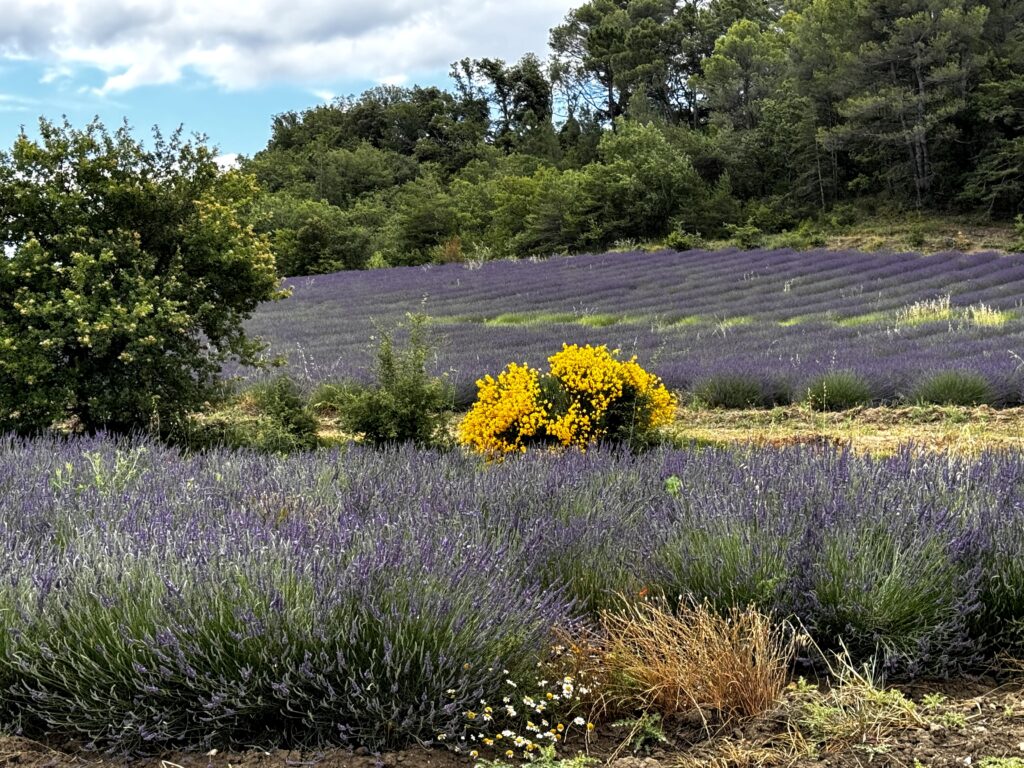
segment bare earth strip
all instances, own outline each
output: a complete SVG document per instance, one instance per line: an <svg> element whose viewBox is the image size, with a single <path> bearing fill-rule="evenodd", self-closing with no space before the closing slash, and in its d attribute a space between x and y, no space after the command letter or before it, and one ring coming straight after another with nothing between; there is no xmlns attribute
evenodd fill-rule
<svg viewBox="0 0 1024 768"><path fill-rule="evenodd" d="M865 766L912 768L1018 768L1024 764L1024 699L1019 686L987 680L972 681L921 683L906 693L917 703L892 712L867 697L850 703L853 707L819 734L801 732L794 720L793 702L786 699L775 713L709 733L699 722L675 721L665 723L666 743L646 754L633 755L622 744L625 734L620 727L600 726L594 739L565 745L560 751L565 758L582 752L592 758L591 768L704 768L858 768ZM20 738L0 736L0 766L106 768L281 768L300 766L327 768L472 768L475 760L437 748L414 748L378 755L338 748L304 751L253 747L242 751L170 752L159 756L130 759L102 756L81 751L73 745L48 745ZM568 762L540 762L540 768L565 768ZM937 697L938 705L927 705L927 693ZM529 763L507 763L508 768Z"/></svg>

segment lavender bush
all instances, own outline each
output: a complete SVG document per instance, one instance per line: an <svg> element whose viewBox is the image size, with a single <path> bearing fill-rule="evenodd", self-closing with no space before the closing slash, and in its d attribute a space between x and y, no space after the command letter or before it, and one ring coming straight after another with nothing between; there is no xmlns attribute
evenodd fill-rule
<svg viewBox="0 0 1024 768"><path fill-rule="evenodd" d="M997 406L1024 402L1024 255L942 253L934 255L816 251L754 250L603 254L553 259L347 272L290 280L294 297L259 309L249 329L271 341L275 351L290 358L293 373L311 382L366 378L372 362L367 346L375 321L392 322L423 304L446 343L432 361L435 372L450 372L460 403L472 401L477 377L500 370L512 359L537 366L562 343L605 344L637 355L673 388L695 391L714 378L755 377L774 400L800 399L810 381L830 371L849 370L866 379L876 399L910 398L927 375L953 367L978 373L989 383Z"/></svg>
<svg viewBox="0 0 1024 768"><path fill-rule="evenodd" d="M722 607L752 600L779 616L797 617L825 648L849 647L860 661L875 659L897 674L936 673L969 666L999 651L1024 650L1024 452L989 454L973 459L909 452L878 460L830 448L656 451L640 456L607 452L529 455L492 466L467 455L402 448L380 451L357 448L287 457L218 452L184 457L157 444L96 438L0 442L0 718L7 727L79 738L96 747L136 751L243 743L338 743L385 748L455 732L466 710L498 695L505 679L528 679L557 626L571 627L625 596L646 591L710 601Z"/></svg>

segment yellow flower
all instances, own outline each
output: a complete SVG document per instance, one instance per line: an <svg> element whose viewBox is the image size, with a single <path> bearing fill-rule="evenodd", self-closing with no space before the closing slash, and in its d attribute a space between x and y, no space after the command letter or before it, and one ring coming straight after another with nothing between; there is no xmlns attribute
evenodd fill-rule
<svg viewBox="0 0 1024 768"><path fill-rule="evenodd" d="M526 451L528 443L540 441L584 450L608 435L610 410L616 408L614 419L630 418L644 430L661 427L674 419L678 402L657 377L642 368L634 357L624 362L618 359L618 350L610 351L603 345L595 347L563 344L562 350L549 358L550 374L542 379L540 373L526 365L511 364L496 378L486 376L479 380L477 401L457 429L460 442L492 458Z"/></svg>

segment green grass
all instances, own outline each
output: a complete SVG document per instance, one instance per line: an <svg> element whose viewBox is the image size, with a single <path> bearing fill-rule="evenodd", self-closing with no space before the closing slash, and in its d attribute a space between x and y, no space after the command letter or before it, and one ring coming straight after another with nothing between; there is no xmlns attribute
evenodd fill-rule
<svg viewBox="0 0 1024 768"><path fill-rule="evenodd" d="M495 317L483 320L485 325L534 325L574 323L578 316L572 313L536 312L518 312L516 313L504 313Z"/></svg>
<svg viewBox="0 0 1024 768"><path fill-rule="evenodd" d="M804 315L798 315L778 322L777 324L781 327L789 327L801 324L810 321L823 319L821 315L809 314Z"/></svg>
<svg viewBox="0 0 1024 768"><path fill-rule="evenodd" d="M578 318L577 322L585 326L599 328L618 324L625 321L625 316L607 314L586 314Z"/></svg>
<svg viewBox="0 0 1024 768"><path fill-rule="evenodd" d="M844 327L857 327L882 322L891 317L891 314L883 312L874 312L866 314L842 318L837 321L837 325Z"/></svg>
<svg viewBox="0 0 1024 768"><path fill-rule="evenodd" d="M622 314L536 311L504 313L493 317L467 315L458 315L434 318L433 322L441 324L480 323L490 326L528 326L554 324L576 324L596 328L601 328L631 322L638 322L646 319Z"/></svg>

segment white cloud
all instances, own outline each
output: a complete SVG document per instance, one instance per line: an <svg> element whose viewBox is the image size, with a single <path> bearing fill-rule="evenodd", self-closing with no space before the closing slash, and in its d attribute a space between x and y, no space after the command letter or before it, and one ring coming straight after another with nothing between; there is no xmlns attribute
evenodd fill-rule
<svg viewBox="0 0 1024 768"><path fill-rule="evenodd" d="M4 93L0 93L0 113L24 113L33 111L36 103L33 99L19 95Z"/></svg>
<svg viewBox="0 0 1024 768"><path fill-rule="evenodd" d="M228 153L219 155L214 158L214 161L221 170L224 171L230 170L238 167L239 163L239 153Z"/></svg>
<svg viewBox="0 0 1024 768"><path fill-rule="evenodd" d="M49 84L71 78L74 74L74 69L66 64L59 64L46 67L39 81L42 84Z"/></svg>
<svg viewBox="0 0 1024 768"><path fill-rule="evenodd" d="M441 71L458 58L487 56L514 59L527 51L546 52L547 33L578 0L345 0L33 0L0 0L0 57L35 59L49 67L44 78L61 78L69 67L93 67L106 77L98 92L105 94L127 91L140 86L173 83L192 71L226 89L246 89L276 82L310 85L360 80L394 83L406 82L419 73Z"/></svg>

